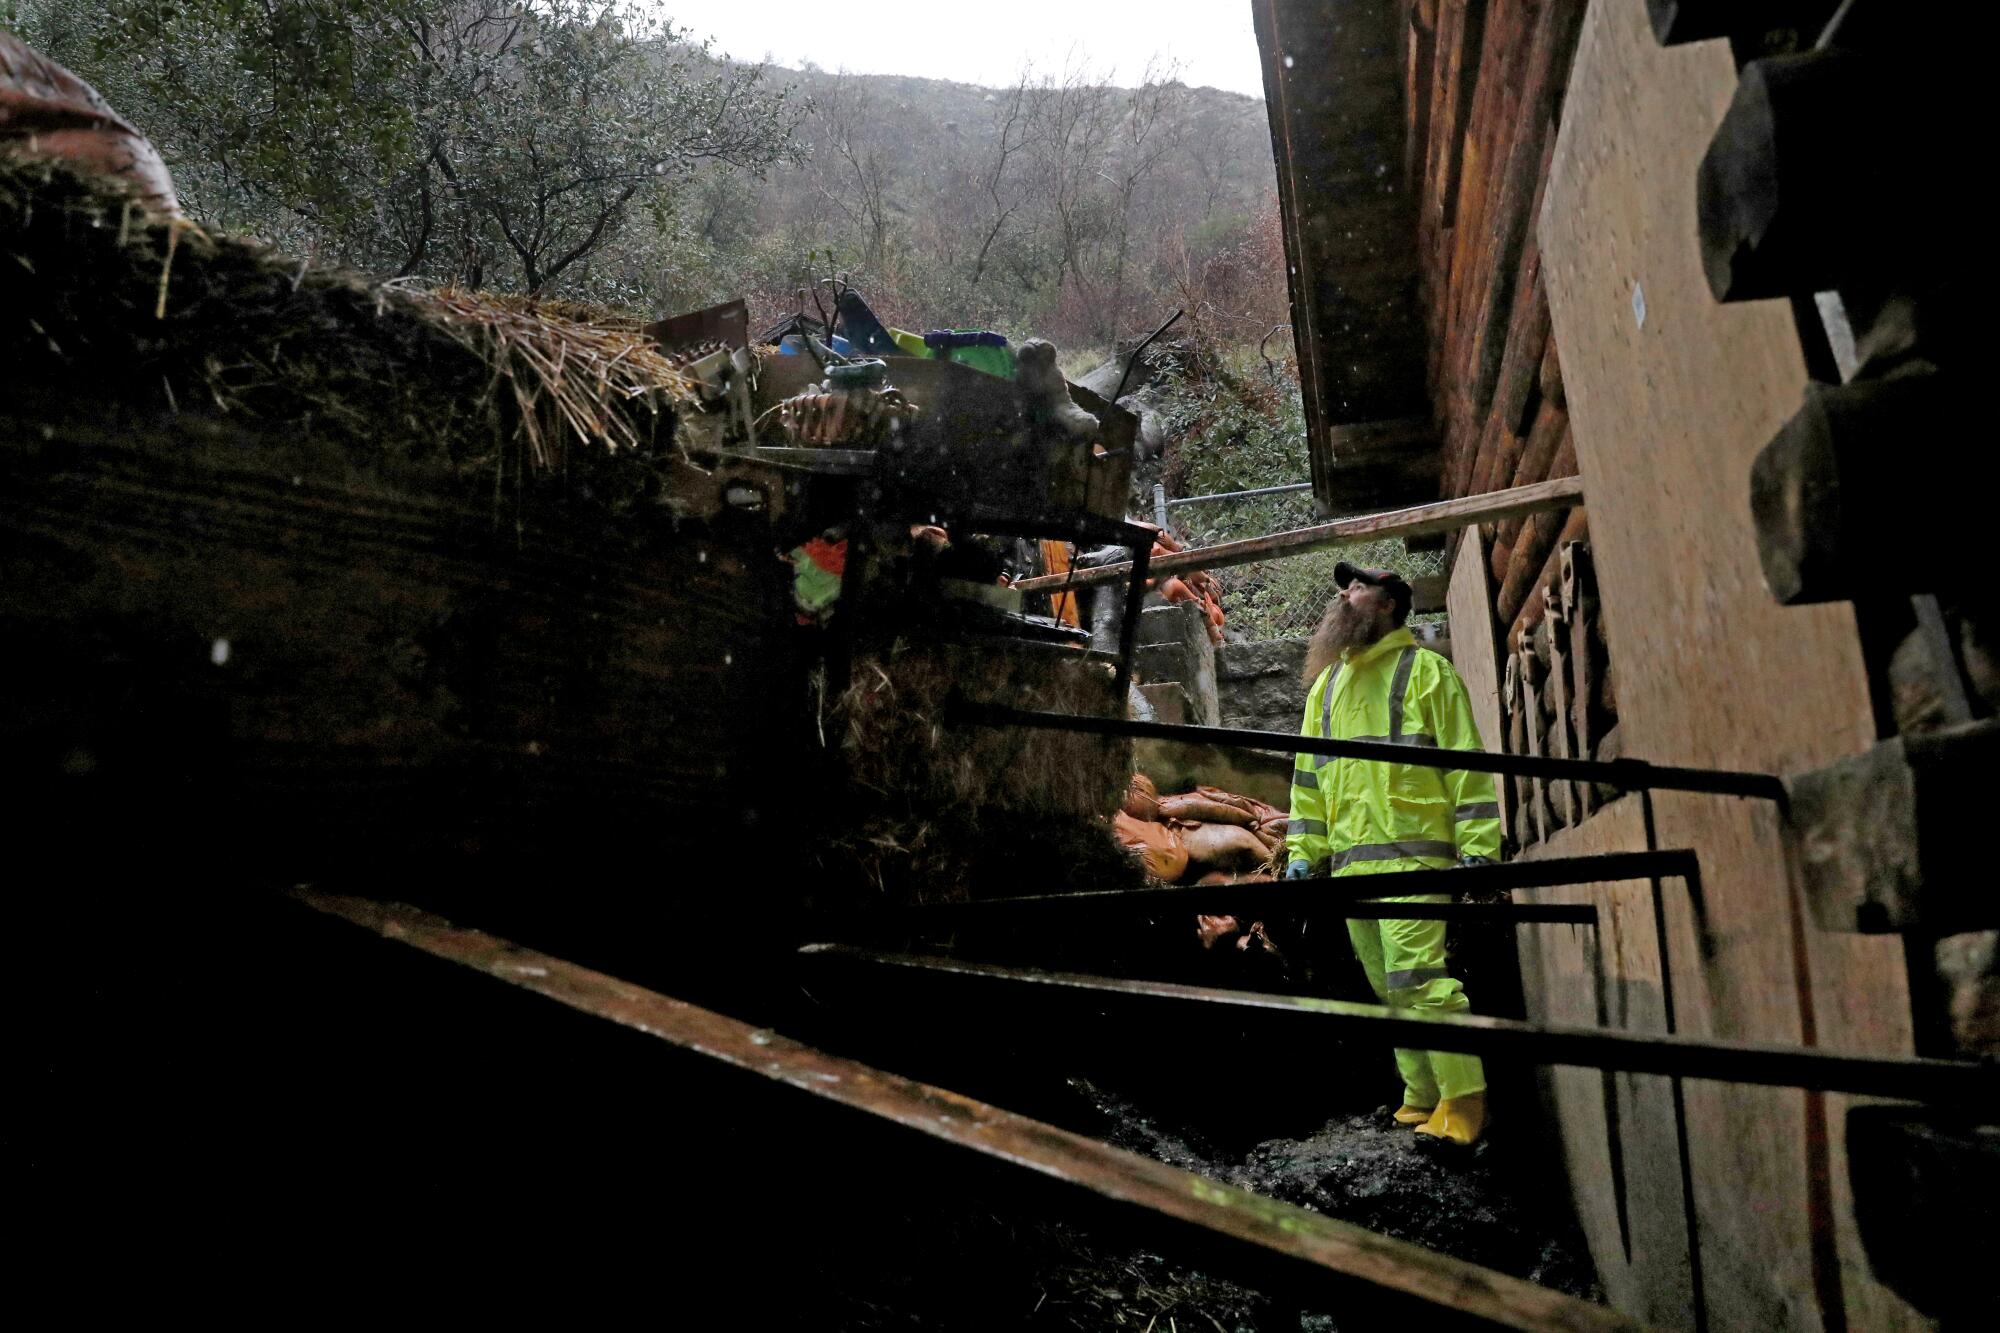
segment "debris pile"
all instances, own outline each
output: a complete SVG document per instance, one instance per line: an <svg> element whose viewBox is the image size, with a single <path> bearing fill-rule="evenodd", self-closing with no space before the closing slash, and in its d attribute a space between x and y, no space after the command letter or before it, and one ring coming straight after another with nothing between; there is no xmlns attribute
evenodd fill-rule
<svg viewBox="0 0 2000 1333"><path fill-rule="evenodd" d="M1148 876L1158 882L1212 884L1272 880L1284 853L1286 813L1253 798L1202 785L1184 793L1160 797L1151 778L1138 773L1131 778L1121 807L1112 819L1118 842L1142 864Z"/></svg>

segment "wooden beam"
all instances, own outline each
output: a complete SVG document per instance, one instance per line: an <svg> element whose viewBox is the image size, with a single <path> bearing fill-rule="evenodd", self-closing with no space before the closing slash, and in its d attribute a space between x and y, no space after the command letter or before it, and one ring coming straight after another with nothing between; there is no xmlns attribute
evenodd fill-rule
<svg viewBox="0 0 2000 1333"><path fill-rule="evenodd" d="M1638 1325L1610 1309L1197 1175L1063 1129L804 1045L789 1038L406 906L302 889L289 896L306 907L487 979L483 984L505 983L706 1061L796 1103L804 1113L852 1114L957 1151L1059 1185L1073 1198L1094 1196L1115 1206L1122 1216L1159 1222L1228 1263L1248 1261L1288 1285L1316 1291L1331 1309L1355 1298L1391 1297L1403 1310L1397 1320L1443 1317L1518 1329L1629 1329Z"/></svg>
<svg viewBox="0 0 2000 1333"><path fill-rule="evenodd" d="M1959 69L1883 53L1834 49L1754 60L1743 68L1735 95L1698 169L1696 214L1703 266L1713 295L1720 301L1753 300L1865 285L1886 288L1955 263L1961 252L1937 222L1952 215L1958 179L1956 137L1947 128L1973 118L1971 79Z"/></svg>
<svg viewBox="0 0 2000 1333"><path fill-rule="evenodd" d="M1504 355L1504 339L1552 158L1558 108L1569 74L1586 5L1584 0L1546 0L1533 32L1519 104L1522 129L1512 144L1497 202L1485 228L1484 245L1495 267L1472 325L1475 353L1469 370L1475 401L1483 408L1493 400Z"/></svg>
<svg viewBox="0 0 2000 1333"><path fill-rule="evenodd" d="M2000 926L2000 900L1983 877L1966 869L1981 864L1988 809L1986 776L2000 755L2000 721L1988 720L1893 738L1834 764L1789 779L1788 817L1802 886L1818 926L1826 930L1876 932L1910 930L1937 936Z"/></svg>
<svg viewBox="0 0 2000 1333"><path fill-rule="evenodd" d="M1520 454L1513 477L1508 480L1513 487L1544 482L1576 471L1575 453L1566 412L1559 406L1544 400ZM1497 587L1505 587L1524 525L1524 519L1510 518L1499 522L1493 551L1491 571ZM1545 553L1528 564L1519 577L1527 578L1537 571ZM1517 601L1513 610L1502 615L1502 623L1510 622L1521 604Z"/></svg>
<svg viewBox="0 0 2000 1333"><path fill-rule="evenodd" d="M1388 538L1448 532L1474 524L1568 508L1583 501L1582 481L1566 476L1537 485L1375 514L1354 516L1319 525L1162 556L1152 561L1148 570L1157 577L1189 569L1214 569L1292 556L1343 545ZM1130 578L1129 562L1019 581L1013 586L1024 593L1113 582Z"/></svg>
<svg viewBox="0 0 2000 1333"><path fill-rule="evenodd" d="M1440 251L1439 234L1452 227L1470 87L1477 65L1477 53L1483 36L1486 0L1442 0L1437 53L1435 58L1426 175L1419 232L1427 263L1434 265Z"/></svg>
<svg viewBox="0 0 2000 1333"><path fill-rule="evenodd" d="M1588 511L1580 505L1567 516L1541 567L1529 585L1528 595L1517 612L1509 633L1509 643L1517 643L1536 628L1546 611L1546 593L1552 589L1559 591L1561 548L1565 543L1584 540L1588 537Z"/></svg>
<svg viewBox="0 0 2000 1333"><path fill-rule="evenodd" d="M1492 396L1492 409L1511 430L1525 436L1530 429L1540 360L1547 345L1552 341L1551 314L1541 274L1540 249L1531 242L1524 263L1525 267L1504 342Z"/></svg>
<svg viewBox="0 0 2000 1333"><path fill-rule="evenodd" d="M1840 386L1808 385L1804 404L1757 456L1751 468L1750 500L1762 570L1773 598L1786 605L1848 599L1871 592L1901 597L1938 589L1977 560L1973 535L1982 532L1982 509L2000 481L2000 468L1991 449L1970 448L1957 452L1948 482L1932 468L1913 461L1912 447L1961 437L1972 416L1950 406L1954 400L1969 409L1969 395L1952 396L1947 375L1919 363L1890 378L1859 380ZM1884 557L1884 552L1924 551L1924 558Z"/></svg>

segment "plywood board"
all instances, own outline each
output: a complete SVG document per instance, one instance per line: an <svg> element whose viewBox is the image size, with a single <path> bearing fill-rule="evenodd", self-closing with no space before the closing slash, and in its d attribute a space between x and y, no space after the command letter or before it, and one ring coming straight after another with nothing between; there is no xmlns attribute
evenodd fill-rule
<svg viewBox="0 0 2000 1333"><path fill-rule="evenodd" d="M1694 191L1697 165L1734 92L1737 74L1725 43L1660 48L1637 0L1598 0L1585 22L1538 230L1581 473L1591 498L1593 545L1618 688L1625 753L1650 760L1784 773L1820 765L1872 742L1872 724L1852 613L1846 606L1778 608L1762 585L1747 497L1750 460L1800 402L1806 372L1788 307L1781 302L1718 306L1698 265ZM1767 807L1707 797L1663 797L1658 804L1659 845L1695 847L1705 869L1700 909L1670 898L1670 937L1682 1031L1873 1050L1907 1049L1908 999L1894 942L1821 935L1799 923L1775 814ZM1811 1103L1800 1093L1691 1083L1687 1093L1706 1306L1712 1328L1897 1327L1906 1315L1860 1266L1836 1185L1846 1177L1836 1126L1815 1138Z"/></svg>
<svg viewBox="0 0 2000 1333"><path fill-rule="evenodd" d="M1546 1078L1578 1213L1608 1297L1615 1306L1651 1324L1672 1328L1686 1323L1693 1296L1670 1081L1663 1078L1557 1066ZM1601 910L1598 928L1538 925L1517 927L1528 1015L1535 1022L1612 1027L1630 1031L1662 1031L1666 1028L1650 888L1644 882L1555 887L1515 895L1523 901L1594 904ZM1525 860L1642 849L1644 832L1638 799L1627 796L1530 850Z"/></svg>
<svg viewBox="0 0 2000 1333"><path fill-rule="evenodd" d="M1476 723L1484 748L1496 751L1504 749L1499 702L1499 658L1497 637L1493 622L1491 589L1478 527L1468 529L1458 545L1446 594L1447 620L1453 663L1469 693Z"/></svg>

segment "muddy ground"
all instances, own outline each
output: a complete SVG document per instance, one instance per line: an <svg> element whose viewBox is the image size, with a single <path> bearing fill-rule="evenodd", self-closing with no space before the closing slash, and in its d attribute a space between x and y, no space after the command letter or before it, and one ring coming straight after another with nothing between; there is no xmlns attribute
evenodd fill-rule
<svg viewBox="0 0 2000 1333"><path fill-rule="evenodd" d="M1221 1330L1225 1333L1335 1333L1344 1328L1339 1310L1305 1310L1086 1225L1001 1213L970 1199L907 1210L865 1244L875 1259L858 1261L845 1240L820 1253L821 1328L976 1329L1011 1327L1060 1329ZM1269 1139L1241 1152L1085 1076L1069 1080L1079 1113L1071 1125L1158 1160L1588 1299L1603 1299L1580 1234L1567 1210L1567 1190L1531 1134L1500 1130L1470 1153L1421 1144L1412 1130L1393 1124L1387 1107L1338 1115L1304 1137Z"/></svg>

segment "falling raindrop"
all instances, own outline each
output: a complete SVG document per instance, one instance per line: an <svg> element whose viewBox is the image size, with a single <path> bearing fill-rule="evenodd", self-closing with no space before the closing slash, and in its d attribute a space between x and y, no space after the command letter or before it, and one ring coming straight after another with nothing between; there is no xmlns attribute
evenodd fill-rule
<svg viewBox="0 0 2000 1333"><path fill-rule="evenodd" d="M229 660L231 652L230 642L224 638L217 638L212 642L210 656L212 664L219 667L226 665Z"/></svg>

